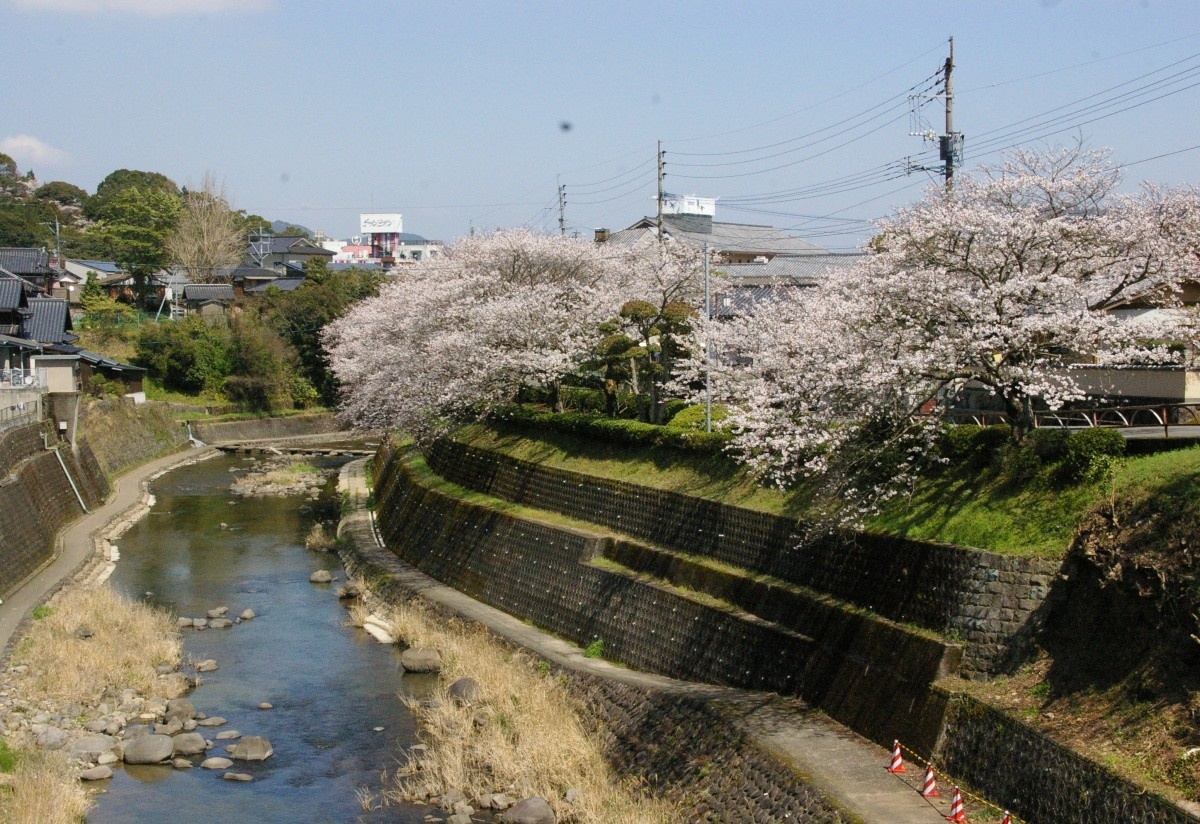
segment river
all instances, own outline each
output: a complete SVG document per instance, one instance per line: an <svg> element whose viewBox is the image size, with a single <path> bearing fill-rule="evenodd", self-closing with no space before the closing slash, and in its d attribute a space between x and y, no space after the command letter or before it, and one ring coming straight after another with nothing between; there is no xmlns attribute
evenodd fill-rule
<svg viewBox="0 0 1200 824"><path fill-rule="evenodd" d="M435 809L412 804L364 814L357 795L358 789L379 790L381 769L395 767L397 755L414 741L415 724L398 697L401 692L421 696L433 687L430 676L404 676L395 647L382 645L348 624L332 585L311 585L308 575L322 567L342 576L336 555L306 550L303 539L316 516L312 503L300 497L236 498L228 492L234 469L250 466L245 456L222 456L173 471L151 484L156 501L152 511L121 538L113 585L128 596L159 604L182 616L203 617L208 610L227 605L231 619L250 607L258 617L222 630L184 630L184 660L216 659L219 666L188 697L200 712L228 719L226 726L199 729L210 739L223 729L267 737L276 754L262 763L235 762L235 770L253 774L252 783L223 781L221 771L154 766L120 768L88 817L90 824L145 822L189 824L206 821L294 824L298 822L421 822ZM227 741L217 741L208 755L223 755ZM273 710L258 710L259 702L273 703Z"/></svg>

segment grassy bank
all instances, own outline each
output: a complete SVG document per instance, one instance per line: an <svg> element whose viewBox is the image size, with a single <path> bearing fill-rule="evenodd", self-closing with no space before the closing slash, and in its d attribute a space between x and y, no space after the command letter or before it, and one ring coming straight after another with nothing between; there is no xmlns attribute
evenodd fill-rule
<svg viewBox="0 0 1200 824"><path fill-rule="evenodd" d="M1118 465L1110 481L1088 482L1065 486L1051 482L1049 471L1017 473L997 462L965 463L922 481L912 495L896 501L865 525L870 529L918 539L958 544L1007 554L1055 557L1064 554L1083 519L1099 507L1115 508L1117 517L1145 499L1166 495L1194 497L1200 490L1200 446L1155 454L1128 457ZM591 441L558 432L524 433L477 423L459 430L455 436L466 443L554 467L654 487L802 520L820 506L808 489L785 491L764 487L727 456L660 449L642 449Z"/></svg>
<svg viewBox="0 0 1200 824"><path fill-rule="evenodd" d="M436 618L415 602L394 605L373 604L376 616L386 622L406 646L436 649L442 657L441 694L437 703L412 701L408 706L418 720L427 750L414 754L408 764L392 775L384 797L400 801L438 798L453 788L463 791L469 799L502 792L513 800L533 796L545 797L562 823L597 824L618 821L630 824L665 824L679 819L673 806L643 794L638 786L616 780L597 744L587 734L577 716L564 682L530 657L501 646L486 631L459 621ZM449 699L445 687L462 677L471 677L479 684L476 699L468 705ZM352 609L352 620L360 627L370 611L357 604ZM367 798L363 806L376 806L380 800Z"/></svg>
<svg viewBox="0 0 1200 824"><path fill-rule="evenodd" d="M37 607L30 631L15 645L0 685L13 701L0 718L7 735L0 737L0 821L45 824L68 824L82 820L91 803L91 796L78 782L77 771L61 752L42 752L37 749L30 719L38 713L61 713L65 719L57 725L72 737L85 733L81 724L100 715L99 704L128 688L140 695L163 694L164 698L176 697L180 689L179 680L162 680L155 668L161 664L178 665L182 648L172 620L165 612L123 598L106 585L95 589L67 591L50 606Z"/></svg>

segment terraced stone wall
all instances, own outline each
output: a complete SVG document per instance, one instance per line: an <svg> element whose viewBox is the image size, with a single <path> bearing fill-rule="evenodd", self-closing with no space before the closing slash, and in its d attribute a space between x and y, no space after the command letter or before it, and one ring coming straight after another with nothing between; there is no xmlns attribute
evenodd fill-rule
<svg viewBox="0 0 1200 824"><path fill-rule="evenodd" d="M605 657L637 668L685 679L800 695L846 725L879 742L890 743L899 730L929 730L926 745L932 746L939 727L925 718L928 685L942 674L949 650L946 644L862 613L825 611L813 625L784 627L697 600L615 571L590 565L585 561L600 554L607 538L517 516L463 500L416 482L401 456L385 449L378 460L377 501L380 529L389 548L422 571L482 601L584 645L601 638Z"/></svg>
<svg viewBox="0 0 1200 824"><path fill-rule="evenodd" d="M1068 824L1195 824L1197 819L1163 798L1135 786L1099 765L1052 741L1031 728L967 696L943 694L948 704L947 723L948 729L938 763L949 774L969 783L974 789L995 802L1005 805L1022 820Z"/></svg>
<svg viewBox="0 0 1200 824"><path fill-rule="evenodd" d="M795 520L717 502L535 464L448 440L439 441L427 455L432 469L456 484L505 499L586 520L658 545L701 556L829 594L899 622L907 622L966 641L967 647L962 666L963 675L979 677L1005 671L1021 660L1038 625L1059 563L871 534L845 534L808 541Z"/></svg>

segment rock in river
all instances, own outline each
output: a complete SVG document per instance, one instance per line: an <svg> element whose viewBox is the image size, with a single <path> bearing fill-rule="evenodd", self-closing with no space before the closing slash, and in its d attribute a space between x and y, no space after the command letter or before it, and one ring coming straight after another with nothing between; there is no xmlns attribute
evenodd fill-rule
<svg viewBox="0 0 1200 824"><path fill-rule="evenodd" d="M441 660L440 655L436 650L429 648L421 648L414 647L405 650L400 657L400 662L405 671L417 673L436 673L441 671Z"/></svg>
<svg viewBox="0 0 1200 824"><path fill-rule="evenodd" d="M129 740L125 748L123 758L126 764L155 764L170 758L174 751L174 741L170 736L153 734L145 734Z"/></svg>
<svg viewBox="0 0 1200 824"><path fill-rule="evenodd" d="M259 736L245 736L240 740L231 753L233 759L247 761L264 761L273 754L273 748L266 738Z"/></svg>
<svg viewBox="0 0 1200 824"><path fill-rule="evenodd" d="M196 755L205 752L207 747L204 737L198 733L194 732L185 732L173 737L174 754L182 756L191 755Z"/></svg>
<svg viewBox="0 0 1200 824"><path fill-rule="evenodd" d="M327 570L317 570L310 575L309 581L313 583L330 583L332 580L332 574Z"/></svg>
<svg viewBox="0 0 1200 824"><path fill-rule="evenodd" d="M545 798L535 796L521 800L507 811L498 816L498 820L510 824L556 824L557 819Z"/></svg>

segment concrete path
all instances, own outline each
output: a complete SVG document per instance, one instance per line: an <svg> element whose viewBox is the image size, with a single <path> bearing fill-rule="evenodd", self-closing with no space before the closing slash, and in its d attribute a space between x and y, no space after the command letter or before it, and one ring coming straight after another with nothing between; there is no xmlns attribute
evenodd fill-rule
<svg viewBox="0 0 1200 824"><path fill-rule="evenodd" d="M75 573L93 552L92 535L140 500L142 482L152 476L178 464L204 455L209 450L187 449L140 466L117 477L112 483L112 490L107 501L101 506L75 520L59 533L55 557L6 596L0 606L0 651L6 651L14 634L31 611L66 578Z"/></svg>
<svg viewBox="0 0 1200 824"><path fill-rule="evenodd" d="M887 773L888 752L798 701L769 694L688 682L622 668L599 659L585 658L580 647L544 632L441 583L410 566L382 546L370 512L363 506L368 496L364 459L346 464L340 477L341 491L348 494L351 505L343 519L341 532L349 532L361 555L389 571L406 588L464 618L484 624L500 636L562 666L649 689L684 692L738 705L744 709L743 728L766 749L786 761L826 794L868 824L938 824L949 811L949 787L943 788L944 799L925 800L916 786L922 779L921 768L912 764L904 778Z"/></svg>

